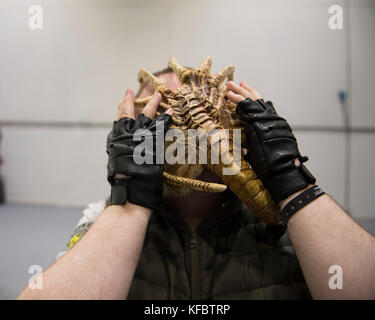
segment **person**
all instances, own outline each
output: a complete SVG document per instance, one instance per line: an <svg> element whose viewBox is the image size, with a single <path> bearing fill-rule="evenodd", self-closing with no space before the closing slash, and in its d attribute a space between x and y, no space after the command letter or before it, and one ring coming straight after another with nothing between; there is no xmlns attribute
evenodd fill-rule
<svg viewBox="0 0 375 320"><path fill-rule="evenodd" d="M79 231L70 243L71 249L43 273L43 290L24 289L19 298L24 299L250 299L369 298L374 296L374 281L369 281L375 274L374 239L350 219L345 213L328 195L321 193L318 198L297 210L289 220L284 220L298 259L288 244L287 234L280 239L277 229L270 228L260 221L231 193L209 194L196 191L182 197L163 194L162 165L145 165L141 167L134 164L129 156L136 146L131 134L137 128L148 128L155 135L162 134L155 129L155 120L162 121L167 128L172 111L154 118L161 98L157 92L135 120L134 104L134 92L127 90L123 101L119 106L117 117L107 143L109 156L108 177L112 187L111 197L103 211L104 203L91 206L92 217L85 217L81 220ZM227 97L238 104L237 110L244 120L247 138L257 147L249 151L248 159L258 176L273 184L269 186L273 197L283 195L279 202L280 209L289 208L292 201L311 189L312 184L299 184L289 179L283 168L278 168L277 175L271 174L280 161L268 161L263 147L266 141L253 134L259 127L259 123L282 124L273 134L284 133L290 128L284 119L278 117L271 103L264 103L259 94L244 82L239 85L229 80ZM294 144L281 143L274 145L271 151L271 158L278 160L286 152L296 156L294 170L306 172L302 169L305 158L298 156L296 141L290 130L288 137ZM344 287L340 290L333 290L328 286L329 269L330 265L340 265L344 271ZM180 85L176 76L171 71L159 75L173 90ZM218 181L216 177L205 171L199 179L207 181ZM151 89L147 86L142 89L140 97L149 95ZM259 122L251 112L266 115Z"/></svg>

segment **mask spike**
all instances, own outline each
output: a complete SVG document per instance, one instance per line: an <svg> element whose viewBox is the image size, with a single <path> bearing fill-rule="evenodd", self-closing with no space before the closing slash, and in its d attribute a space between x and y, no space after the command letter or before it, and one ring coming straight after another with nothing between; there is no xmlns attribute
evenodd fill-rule
<svg viewBox="0 0 375 320"><path fill-rule="evenodd" d="M189 69L184 67L177 63L174 57L171 57L168 63L168 67L172 68L175 73L180 80L180 81L184 82L185 79L190 76L193 72L193 71Z"/></svg>
<svg viewBox="0 0 375 320"><path fill-rule="evenodd" d="M156 77L145 69L141 69L138 73L138 80L141 84L144 83L148 82L151 83L152 86L155 91L165 91L169 90L167 86L164 82L161 81Z"/></svg>
<svg viewBox="0 0 375 320"><path fill-rule="evenodd" d="M225 67L220 71L218 72L213 76L218 82L218 84L221 84L227 77L229 81L230 80L233 80L234 66L230 65Z"/></svg>
<svg viewBox="0 0 375 320"><path fill-rule="evenodd" d="M207 58L202 61L197 70L198 71L202 72L204 74L209 75L210 73L211 68L212 64L212 59L209 55Z"/></svg>

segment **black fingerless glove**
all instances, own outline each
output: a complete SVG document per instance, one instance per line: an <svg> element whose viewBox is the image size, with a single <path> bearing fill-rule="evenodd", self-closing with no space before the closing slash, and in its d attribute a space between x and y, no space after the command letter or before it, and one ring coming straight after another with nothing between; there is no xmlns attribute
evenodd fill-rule
<svg viewBox="0 0 375 320"><path fill-rule="evenodd" d="M301 155L299 151L296 139L287 121L279 116L274 109L272 102L268 101L266 102L262 99L254 101L248 98L238 103L236 111L245 122L245 131L248 143L248 154L244 157L250 164L252 168L269 191L275 201L279 201L306 187L311 184L314 184L316 180L303 164L309 159ZM296 158L300 160L300 165L296 166L294 162Z"/></svg>
<svg viewBox="0 0 375 320"><path fill-rule="evenodd" d="M109 157L107 166L108 172L107 178L111 186L111 196L109 200L110 204L122 205L129 201L135 204L155 210L159 208L161 201L163 190L163 164L156 164L156 154L160 152L164 152L164 149L156 144L156 140L157 136L164 141L164 134L167 129L171 119L171 116L167 114L161 114L153 120L140 113L136 120L125 117L113 123L113 128L107 138L107 153ZM147 129L148 135L141 141L134 141L133 138L137 129L143 129ZM137 146L142 143L146 139L152 139L151 148L145 148L143 152L134 152ZM139 164L141 158L147 156L152 160L147 163ZM156 126L157 122L165 125L163 126ZM142 131L138 131L136 135L141 136ZM127 177L118 177L123 175Z"/></svg>

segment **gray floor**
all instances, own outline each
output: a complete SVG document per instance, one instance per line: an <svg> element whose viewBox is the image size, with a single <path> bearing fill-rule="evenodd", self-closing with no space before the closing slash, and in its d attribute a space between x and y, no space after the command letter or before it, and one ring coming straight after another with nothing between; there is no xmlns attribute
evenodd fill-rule
<svg viewBox="0 0 375 320"><path fill-rule="evenodd" d="M55 261L58 253L63 251L75 226L82 215L82 209L72 208L62 208L31 205L8 204L6 205L0 205L0 299L15 299L28 282L28 279L33 275L28 273L30 265L40 265L44 270Z"/></svg>
<svg viewBox="0 0 375 320"><path fill-rule="evenodd" d="M40 265L44 270L55 261L58 253L64 250L66 244L75 226L82 215L82 209L72 208L63 208L32 205L7 204L0 206L0 299L15 299L27 283L31 275L28 272L30 265ZM363 219L358 222L369 232L375 236L375 219Z"/></svg>

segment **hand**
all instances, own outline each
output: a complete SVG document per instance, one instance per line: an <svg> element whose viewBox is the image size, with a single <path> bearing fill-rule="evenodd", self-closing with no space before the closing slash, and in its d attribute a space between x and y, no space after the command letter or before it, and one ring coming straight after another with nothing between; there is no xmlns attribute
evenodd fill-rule
<svg viewBox="0 0 375 320"><path fill-rule="evenodd" d="M160 93L156 93L143 110L143 112L135 120L134 109L134 94L132 90L127 90L123 101L120 103L117 114L117 119L113 124L113 128L107 137L108 169L107 178L112 187L111 192L110 204L123 205L128 201L141 206L155 210L159 208L163 191L163 164L156 164L156 151L157 153L156 138L159 135L163 135L167 129L173 113L172 108L165 113L160 115L153 120L161 99ZM133 151L144 141L134 141L134 135L138 129L147 129L152 136L152 148L147 148L144 150L147 155L151 156L152 164L147 163L139 164L141 154ZM164 124L164 130L159 130L157 124Z"/></svg>
<svg viewBox="0 0 375 320"><path fill-rule="evenodd" d="M240 82L240 87L231 80L226 84L229 89L227 96L233 102L238 103L236 111L245 122L245 132L249 146L247 155L245 157L271 194L275 201L279 201L286 198L310 185L315 183L315 179L312 175L302 163L306 162L308 158L301 155L299 151L297 141L289 125L286 120L278 115L270 101L265 102L258 93L244 82Z"/></svg>

